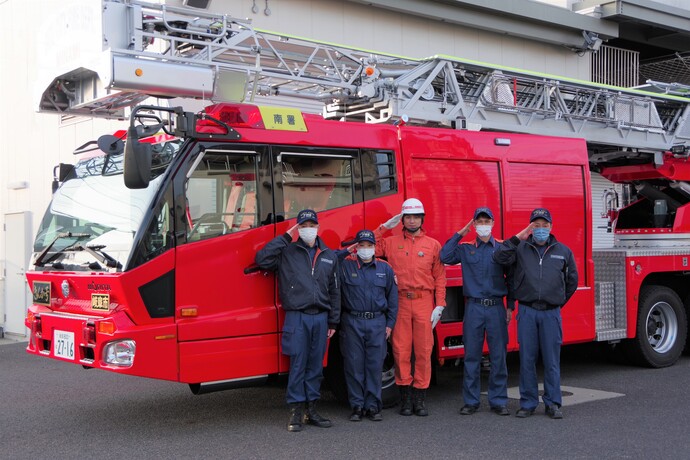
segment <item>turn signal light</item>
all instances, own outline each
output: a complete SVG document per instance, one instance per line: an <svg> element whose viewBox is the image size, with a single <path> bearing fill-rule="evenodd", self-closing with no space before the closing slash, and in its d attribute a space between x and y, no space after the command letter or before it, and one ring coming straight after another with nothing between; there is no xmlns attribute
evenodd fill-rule
<svg viewBox="0 0 690 460"><path fill-rule="evenodd" d="M115 331L115 326L113 322L109 321L101 321L99 322L98 323L98 332L100 333L112 335Z"/></svg>
<svg viewBox="0 0 690 460"><path fill-rule="evenodd" d="M183 317L196 317L198 313L198 312L196 307L187 307L189 308L184 308L180 309L180 316Z"/></svg>

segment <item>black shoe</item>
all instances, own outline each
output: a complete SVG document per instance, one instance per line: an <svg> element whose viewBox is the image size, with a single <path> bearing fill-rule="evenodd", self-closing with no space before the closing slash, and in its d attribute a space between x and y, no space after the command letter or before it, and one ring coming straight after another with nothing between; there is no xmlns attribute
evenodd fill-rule
<svg viewBox="0 0 690 460"><path fill-rule="evenodd" d="M375 421L382 421L382 416L381 412L373 408L368 410L366 415L370 420Z"/></svg>
<svg viewBox="0 0 690 460"><path fill-rule="evenodd" d="M306 408L305 416L304 418L306 423L322 428L327 428L333 426L330 420L320 416L316 410L316 401L308 401Z"/></svg>
<svg viewBox="0 0 690 460"><path fill-rule="evenodd" d="M420 416L428 416L428 411L425 406L425 401L426 389L421 389L413 388L413 410L415 415Z"/></svg>
<svg viewBox="0 0 690 460"><path fill-rule="evenodd" d="M302 430L303 426L303 403L294 403L289 405L290 407L290 418L288 423L287 430L291 432L297 432Z"/></svg>
<svg viewBox="0 0 690 460"><path fill-rule="evenodd" d="M515 416L518 418L526 418L534 414L534 409L526 409L521 407L516 413Z"/></svg>
<svg viewBox="0 0 690 460"><path fill-rule="evenodd" d="M411 386L407 385L408 386L400 386L401 400L401 405L399 413L404 416L411 416L413 413Z"/></svg>
<svg viewBox="0 0 690 460"><path fill-rule="evenodd" d="M550 405L552 406L546 406L545 409L545 413L552 419L561 419L563 418L563 414L559 406L555 405Z"/></svg>
<svg viewBox="0 0 690 460"><path fill-rule="evenodd" d="M349 419L350 421L357 422L362 420L362 414L363 412L361 407L358 407L354 408L352 413Z"/></svg>
<svg viewBox="0 0 690 460"><path fill-rule="evenodd" d="M502 416L506 416L510 415L510 411L508 410L506 406L493 406L489 409L496 414Z"/></svg>
<svg viewBox="0 0 690 460"><path fill-rule="evenodd" d="M478 411L479 406L468 405L466 404L460 409L459 414L462 415L471 415Z"/></svg>

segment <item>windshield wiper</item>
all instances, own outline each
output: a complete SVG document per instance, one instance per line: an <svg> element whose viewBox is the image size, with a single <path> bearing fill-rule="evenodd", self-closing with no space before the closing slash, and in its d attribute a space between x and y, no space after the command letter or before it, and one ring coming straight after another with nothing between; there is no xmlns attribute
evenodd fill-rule
<svg viewBox="0 0 690 460"><path fill-rule="evenodd" d="M33 264L38 267L42 267L44 264L44 259L50 250L53 246L59 239L72 237L75 238L81 238L90 237L92 234L84 233L78 233L66 232L57 234L50 244L46 246L42 252L38 255Z"/></svg>
<svg viewBox="0 0 690 460"><path fill-rule="evenodd" d="M102 250L107 246L103 245L92 245L88 246L76 245L71 249L78 250L84 250L96 258L99 262L104 263L107 267L116 268L121 268L120 262L115 259L111 256Z"/></svg>

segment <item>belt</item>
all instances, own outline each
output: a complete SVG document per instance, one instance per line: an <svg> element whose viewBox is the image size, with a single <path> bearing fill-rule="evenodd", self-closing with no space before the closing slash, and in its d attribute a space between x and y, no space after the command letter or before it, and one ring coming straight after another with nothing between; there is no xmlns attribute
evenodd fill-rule
<svg viewBox="0 0 690 460"><path fill-rule="evenodd" d="M315 307L311 307L300 311L302 312L302 313L310 315L315 315L327 311Z"/></svg>
<svg viewBox="0 0 690 460"><path fill-rule="evenodd" d="M382 312L364 312L348 310L347 313L353 316L358 318L369 319L373 319L382 314Z"/></svg>
<svg viewBox="0 0 690 460"><path fill-rule="evenodd" d="M555 309L561 307L558 305L556 305L543 302L528 302L518 301L518 303L532 308L536 310L540 310L541 311Z"/></svg>
<svg viewBox="0 0 690 460"><path fill-rule="evenodd" d="M417 299L422 297L425 291L421 290L415 290L411 291L399 291L399 296L409 299Z"/></svg>
<svg viewBox="0 0 690 460"><path fill-rule="evenodd" d="M468 300L476 303L485 307L493 306L497 305L502 304L502 298L478 298L468 297Z"/></svg>

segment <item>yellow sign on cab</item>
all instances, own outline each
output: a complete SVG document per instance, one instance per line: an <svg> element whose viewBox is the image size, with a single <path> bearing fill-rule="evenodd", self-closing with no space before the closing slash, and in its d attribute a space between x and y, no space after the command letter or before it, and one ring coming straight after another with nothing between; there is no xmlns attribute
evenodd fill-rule
<svg viewBox="0 0 690 460"><path fill-rule="evenodd" d="M295 108L258 106L266 129L271 130L279 130L305 132L307 131L306 125L302 114L300 110Z"/></svg>

